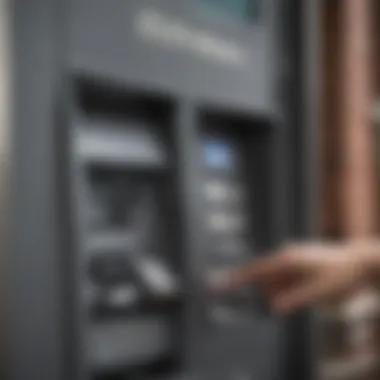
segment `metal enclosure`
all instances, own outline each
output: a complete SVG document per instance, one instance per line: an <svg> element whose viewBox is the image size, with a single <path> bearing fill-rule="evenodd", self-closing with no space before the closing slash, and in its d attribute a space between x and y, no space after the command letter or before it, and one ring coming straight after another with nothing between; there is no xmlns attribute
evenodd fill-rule
<svg viewBox="0 0 380 380"><path fill-rule="evenodd" d="M314 377L312 317L308 310L284 320L270 313L259 289L251 287L217 298L207 286L224 268L240 265L271 250L288 238L305 238L315 235L316 173L316 123L317 1L281 0L224 1L204 0L70 0L17 0L10 3L12 74L12 119L8 126L12 141L2 157L12 170L2 172L4 187L10 185L11 192L1 190L2 204L7 205L7 217L2 224L6 279L6 322L4 370L11 380L176 379L211 379L300 380Z"/></svg>

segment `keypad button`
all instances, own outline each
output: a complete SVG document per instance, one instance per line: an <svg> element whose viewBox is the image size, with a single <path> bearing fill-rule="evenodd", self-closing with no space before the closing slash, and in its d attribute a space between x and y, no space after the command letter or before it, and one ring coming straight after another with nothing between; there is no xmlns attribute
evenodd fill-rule
<svg viewBox="0 0 380 380"><path fill-rule="evenodd" d="M241 233L245 231L246 225L246 220L243 216L237 215L230 215L226 213L217 213L209 215L208 220L208 227L210 231L215 232L222 232L230 234L231 233Z"/></svg>
<svg viewBox="0 0 380 380"><path fill-rule="evenodd" d="M228 187L223 184L222 182L216 181L210 181L205 184L205 192L208 200L211 201L219 201L221 202L226 200L228 195Z"/></svg>
<svg viewBox="0 0 380 380"><path fill-rule="evenodd" d="M213 214L209 215L208 220L208 228L213 232L225 232L229 227L229 219L227 215L220 213L216 214Z"/></svg>

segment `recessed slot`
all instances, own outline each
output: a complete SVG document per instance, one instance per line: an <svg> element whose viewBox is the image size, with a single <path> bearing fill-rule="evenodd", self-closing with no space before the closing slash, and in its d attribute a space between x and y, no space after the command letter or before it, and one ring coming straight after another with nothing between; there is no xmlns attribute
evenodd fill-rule
<svg viewBox="0 0 380 380"><path fill-rule="evenodd" d="M74 150L80 160L136 167L146 167L157 168L167 166L173 158L171 150L172 146L172 131L173 103L164 97L154 96L135 90L135 91L124 89L109 83L81 79L77 80L76 93L76 111L74 139Z"/></svg>
<svg viewBox="0 0 380 380"><path fill-rule="evenodd" d="M86 184L89 210L87 215L88 219L88 224L91 231L113 231L114 238L123 236L122 231L124 231L126 236L132 231L138 231L145 228L153 227L154 219L158 219L157 210L160 204L160 188L161 178L153 173L149 173L137 172L100 166L94 166L87 169ZM145 233L147 238L148 232Z"/></svg>
<svg viewBox="0 0 380 380"><path fill-rule="evenodd" d="M155 169L164 168L169 164L168 149L158 134L151 126L142 124L140 125L136 124L132 125L122 121L117 122L106 119L91 121L91 129L86 129L87 121L80 121L80 127L76 133L74 149L78 157L81 161L139 168L148 168Z"/></svg>
<svg viewBox="0 0 380 380"><path fill-rule="evenodd" d="M172 100L163 94L155 94L151 91L147 92L137 89L126 88L116 83L104 80L84 78L79 78L76 83L77 103L78 110L83 117L90 120L96 120L106 118L113 120L132 120L136 122L160 125L164 127L171 125L171 121L173 109Z"/></svg>
<svg viewBox="0 0 380 380"><path fill-rule="evenodd" d="M173 201L168 207L164 190L166 186L170 187L173 175L167 171L145 170L100 164L89 164L84 167L84 192L86 200L85 214L86 227L88 234L85 242L87 267L86 280L94 290L89 310L91 328L89 346L91 356L97 371L107 371L118 367L122 371L131 367L163 360L167 360L167 355L174 355L171 348L176 342L178 320L181 307L178 296L176 265L171 260L177 252L166 238L169 230L173 225L172 214L167 212L173 205ZM169 322L149 324L142 329L135 326L138 320L153 319L162 313ZM108 347L107 352L103 353L104 346Z"/></svg>
<svg viewBox="0 0 380 380"><path fill-rule="evenodd" d="M88 234L84 245L89 254L108 252L130 253L131 257L137 257L141 254L158 255L166 260L173 261L175 267L179 261L176 239L173 235L173 226L178 227L176 214L177 206L173 193L173 173L163 172L140 171L97 165L86 167L83 188L85 201L84 214Z"/></svg>
<svg viewBox="0 0 380 380"><path fill-rule="evenodd" d="M82 244L84 259L84 269L81 273L84 289L88 290L85 307L88 322L86 355L95 374L117 375L122 373L125 378L138 367L152 368L153 373L172 371L178 361L177 347L181 335L179 329L182 307L179 301L177 263L182 261L178 254L178 233L176 192L175 188L176 178L173 133L174 103L162 94L154 95L135 89L128 89L108 81L78 78L76 82L72 138L75 161L78 165L80 178L78 182L81 204L80 214L84 231Z"/></svg>
<svg viewBox="0 0 380 380"><path fill-rule="evenodd" d="M90 232L86 246L91 260L92 269L91 273L97 277L112 276L111 281L118 282L127 270L133 274L133 280L139 282L138 287L141 291L161 298L165 295L177 293L177 277L174 273L175 265L170 262L172 250L165 237L173 225L172 216L166 214L165 200L162 196L162 184L166 182L164 177L150 173L139 173L123 170L98 167L92 167L87 170L87 182L88 202L87 223Z"/></svg>

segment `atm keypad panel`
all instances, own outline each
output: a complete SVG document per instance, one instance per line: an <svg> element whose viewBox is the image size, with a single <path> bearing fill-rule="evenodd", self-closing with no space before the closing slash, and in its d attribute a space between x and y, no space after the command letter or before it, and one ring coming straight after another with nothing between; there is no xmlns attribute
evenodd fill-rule
<svg viewBox="0 0 380 380"><path fill-rule="evenodd" d="M249 233L250 217L247 205L248 198L246 182L244 176L244 169L242 159L239 155L238 147L234 145L234 142L227 139L217 138L206 138L203 145L203 201L205 205L205 229L210 241L209 258L234 263L248 256L250 248L248 239Z"/></svg>
<svg viewBox="0 0 380 380"><path fill-rule="evenodd" d="M263 214L256 213L256 190L260 188L262 178L254 171L250 144L258 138L265 141L258 127L255 131L255 118L201 111L190 148L178 141L182 126L176 125L178 110L171 99L160 100L160 96L151 97L143 93L138 96L120 87L100 83L96 85L85 83L83 108L74 138L74 147L80 166L80 179L77 183L81 199L79 212L82 221L80 286L85 296L81 307L87 324L83 336L85 356L89 358L88 368L95 373L110 373L114 370L127 378L137 367L153 373L146 378L152 380L161 370L164 378L174 371L189 371L207 379L220 376L218 370L223 368L223 377L234 379L238 368L251 377L259 370L264 372L269 368L262 357L270 357L275 343L270 335L276 330L275 323L258 311L257 288L246 286L224 294L216 294L208 287L209 281L225 275L226 271L250 261L255 255L260 236L254 229ZM194 331L196 361L189 361L182 350L190 342L189 331ZM190 244L193 212L200 223L195 226L200 244ZM183 193L184 175L195 175L190 185L198 188ZM206 279L203 293L191 279L199 275ZM184 163L181 148L193 156L201 146L201 154ZM188 312L194 312L188 325ZM256 351L265 344L269 349ZM111 149L117 139L117 150ZM259 380L269 380L263 374Z"/></svg>
<svg viewBox="0 0 380 380"><path fill-rule="evenodd" d="M246 177L245 158L240 141L229 135L220 137L211 135L204 137L202 148L202 157L204 217L204 227L207 239L205 263L208 279L211 284L218 283L229 270L248 261L252 256L253 248L251 223L250 192ZM208 318L214 323L239 323L239 320L252 317L254 313L253 302L253 288L244 286L228 294L210 296L207 307Z"/></svg>

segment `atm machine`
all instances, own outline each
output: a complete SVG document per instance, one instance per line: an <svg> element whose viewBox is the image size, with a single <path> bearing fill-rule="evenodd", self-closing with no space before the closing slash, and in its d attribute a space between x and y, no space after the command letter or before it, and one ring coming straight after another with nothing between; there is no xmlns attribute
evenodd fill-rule
<svg viewBox="0 0 380 380"><path fill-rule="evenodd" d="M285 319L272 314L258 286L249 286L217 296L209 285L227 270L271 253L286 239L311 237L315 232L315 85L317 41L317 1L289 0L18 0L8 3L11 49L11 84L12 114L4 160L3 182L10 191L1 191L6 210L3 227L6 301L4 369L9 380L303 380L315 377L312 312L306 310Z"/></svg>

